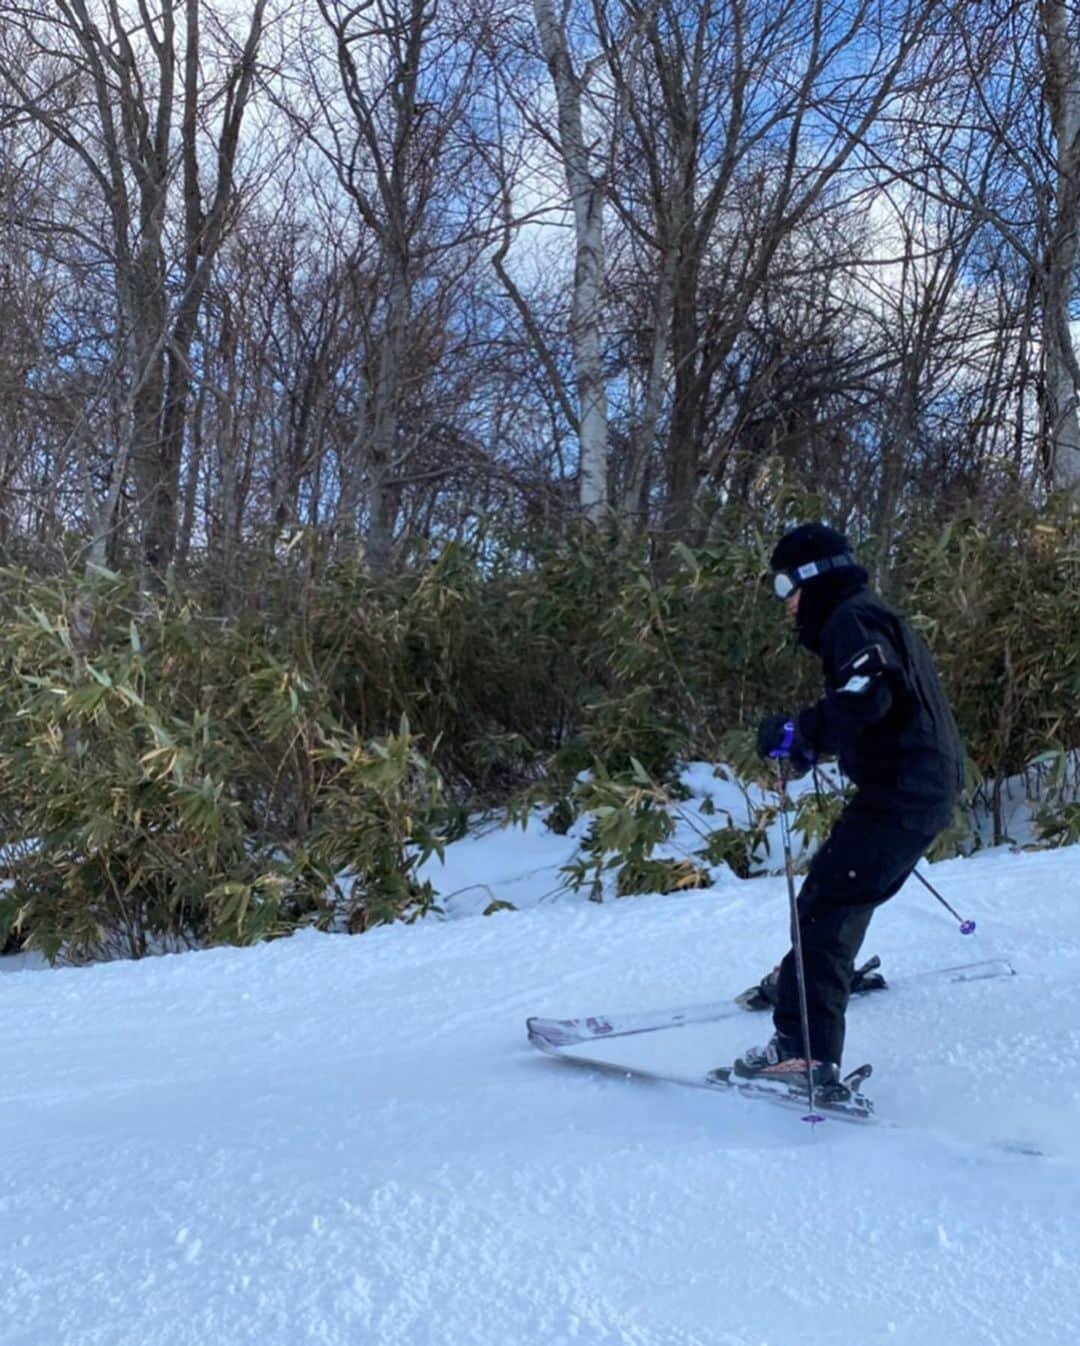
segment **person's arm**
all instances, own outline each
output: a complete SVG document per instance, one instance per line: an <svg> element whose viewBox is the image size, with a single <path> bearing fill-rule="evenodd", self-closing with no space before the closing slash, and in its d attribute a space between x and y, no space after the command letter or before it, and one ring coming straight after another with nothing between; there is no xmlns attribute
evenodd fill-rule
<svg viewBox="0 0 1080 1346"><path fill-rule="evenodd" d="M818 756L835 754L840 748L886 716L894 704L895 687L903 675L901 662L891 642L883 633L869 630L853 619L832 635L829 663L834 673L826 679L826 693L816 704L803 710L797 718L798 735Z"/></svg>

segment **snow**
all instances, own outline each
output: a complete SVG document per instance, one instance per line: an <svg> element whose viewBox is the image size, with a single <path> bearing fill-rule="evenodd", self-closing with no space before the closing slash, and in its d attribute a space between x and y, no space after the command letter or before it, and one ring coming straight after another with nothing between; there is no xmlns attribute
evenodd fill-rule
<svg viewBox="0 0 1080 1346"><path fill-rule="evenodd" d="M436 878L449 916L351 938L306 932L274 944L72 969L22 967L0 979L4 1026L0 1120L0 1340L7 1346L308 1346L1054 1346L1067 1346L1080 1330L1080 849L1020 854L1001 848L932 867L931 881L980 928L968 939L914 881L875 917L865 953L878 952L896 987L851 1006L846 1064L874 1060L870 1092L889 1128L830 1121L816 1129L767 1104L627 1080L547 1058L526 1045L524 1019L721 1000L751 982L782 953L788 897L782 877L741 881L722 871L712 889L593 903L557 892L580 831L558 838L535 819L527 830L492 830L453 846ZM716 1064L769 1032L768 1018L745 1015L670 1035L671 1060ZM1016 977L944 987L899 978L931 967L1004 956ZM493 894L522 908L480 916ZM672 846L695 845L689 822Z"/></svg>
<svg viewBox="0 0 1080 1346"><path fill-rule="evenodd" d="M431 880L440 895L440 905L449 919L479 915L497 898L520 909L567 898L567 879L560 871L574 859L589 829L589 817L579 818L564 836L544 827L542 814L527 828L501 826L498 820L488 819L473 829L472 834L446 849L445 862L431 861L420 873ZM729 824L745 829L753 824L755 811L776 800L756 785L743 785L721 768L721 776L711 764L696 762L687 766L678 777L689 797L672 806L676 827L668 843L656 848L656 858L694 859L709 831ZM759 858L762 870L783 868L779 820L767 828L768 848ZM789 784L790 797L794 804L816 788L810 776ZM724 865L713 868L717 887L739 883ZM834 784L832 768L824 765L818 772L824 787ZM605 876L605 893L615 897L615 873ZM797 832L792 836L795 857L802 855L803 840Z"/></svg>

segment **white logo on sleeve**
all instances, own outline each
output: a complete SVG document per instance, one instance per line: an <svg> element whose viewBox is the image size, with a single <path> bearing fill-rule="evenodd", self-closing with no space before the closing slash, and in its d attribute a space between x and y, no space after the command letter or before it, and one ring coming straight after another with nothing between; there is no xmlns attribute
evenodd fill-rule
<svg viewBox="0 0 1080 1346"><path fill-rule="evenodd" d="M872 681L870 677L865 675L854 675L844 684L838 690L839 692L856 695L864 694L870 686Z"/></svg>

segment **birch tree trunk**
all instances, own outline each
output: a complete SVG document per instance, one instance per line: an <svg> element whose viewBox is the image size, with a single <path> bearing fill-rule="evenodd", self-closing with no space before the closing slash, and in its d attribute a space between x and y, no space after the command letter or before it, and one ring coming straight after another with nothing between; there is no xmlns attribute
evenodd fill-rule
<svg viewBox="0 0 1080 1346"><path fill-rule="evenodd" d="M1051 476L1054 485L1074 490L1080 487L1080 417L1076 406L1080 376L1069 324L1071 302L1074 294L1078 246L1077 230L1080 223L1080 67L1077 37L1070 27L1070 6L1055 0L1043 0L1039 7L1044 40L1042 51L1046 99L1050 110L1056 149L1056 180L1054 184L1054 211L1046 261L1046 288L1043 319L1046 415Z"/></svg>
<svg viewBox="0 0 1080 1346"><path fill-rule="evenodd" d="M399 490L395 483L401 467L397 460L398 425L408 318L410 288L405 258L389 258L390 281L385 324L381 340L369 450L367 551L369 563L376 572L382 573L390 568L394 528L398 512Z"/></svg>
<svg viewBox="0 0 1080 1346"><path fill-rule="evenodd" d="M579 438L580 454L579 503L586 518L596 521L602 517L608 506L607 465L608 426L600 328L604 256L603 231L603 187L591 171L582 115L582 85L573 69L565 27L557 17L553 0L534 0L534 11L543 53L551 76L558 107L558 141L575 223L575 263L572 304L572 337L579 408Z"/></svg>

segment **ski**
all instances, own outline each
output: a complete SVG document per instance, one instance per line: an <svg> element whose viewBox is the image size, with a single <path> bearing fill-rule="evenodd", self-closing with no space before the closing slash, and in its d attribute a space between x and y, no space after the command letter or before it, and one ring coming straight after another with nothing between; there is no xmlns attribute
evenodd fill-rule
<svg viewBox="0 0 1080 1346"><path fill-rule="evenodd" d="M744 1079L734 1074L731 1067L721 1067L701 1074L666 1070L609 1061L584 1055L568 1054L565 1048L553 1046L538 1037L532 1043L547 1054L570 1064L632 1080L676 1085L766 1101L787 1109L808 1110L808 1097L806 1091L788 1084ZM875 1121L872 1102L859 1091L859 1086L872 1072L867 1064L846 1076L843 1083L850 1096L845 1102L838 1097L831 1099L822 1091L815 1094L815 1108L841 1120L862 1123Z"/></svg>
<svg viewBox="0 0 1080 1346"><path fill-rule="evenodd" d="M598 1014L562 1019L531 1017L526 1021L529 1041L542 1050L556 1049L601 1039L622 1037L677 1028L691 1024L715 1022L743 1014L744 1006L731 1000L664 1009ZM1003 959L977 962L929 970L896 978L892 984L901 987L926 981L962 982L1013 976L1015 970Z"/></svg>
<svg viewBox="0 0 1080 1346"><path fill-rule="evenodd" d="M622 1012L610 1015L595 1015L569 1019L551 1019L532 1017L527 1020L528 1039L542 1049L549 1047L556 1048L578 1044L599 1038L622 1037L680 1027L689 1024L714 1022L739 1015L742 1011L729 1000L670 1009L639 1012Z"/></svg>
<svg viewBox="0 0 1080 1346"><path fill-rule="evenodd" d="M735 1076L730 1066L699 1073L683 1072L604 1060L546 1044L535 1038L532 1043L546 1054L571 1065L631 1081L689 1087L718 1094L765 1102L789 1111L797 1111L805 1121L814 1119L808 1112L808 1096L805 1088L745 1079ZM864 1065L844 1077L843 1083L852 1095L849 1100L829 1098L816 1090L814 1104L818 1119L834 1119L858 1126L872 1126L892 1130L909 1130L911 1126L897 1119L876 1114L872 1100L862 1093L860 1086L871 1073L871 1066ZM1047 1152L1029 1140L1016 1138L988 1138L976 1143L978 1148L1002 1154L1027 1158L1044 1158ZM968 1140L961 1142L966 1150L974 1143ZM951 1143L953 1138L942 1137Z"/></svg>

